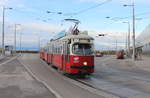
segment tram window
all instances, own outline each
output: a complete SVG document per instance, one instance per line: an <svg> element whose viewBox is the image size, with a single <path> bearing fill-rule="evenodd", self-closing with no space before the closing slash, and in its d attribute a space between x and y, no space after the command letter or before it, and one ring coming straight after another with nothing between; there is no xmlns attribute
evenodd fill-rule
<svg viewBox="0 0 150 98"><path fill-rule="evenodd" d="M68 44L71 44L71 39L68 39Z"/></svg>
<svg viewBox="0 0 150 98"><path fill-rule="evenodd" d="M70 46L69 44L67 48L69 48L67 50L67 54L70 54Z"/></svg>
<svg viewBox="0 0 150 98"><path fill-rule="evenodd" d="M91 55L93 53L92 49L92 45L90 44L77 43L73 45L73 53L79 55Z"/></svg>
<svg viewBox="0 0 150 98"><path fill-rule="evenodd" d="M60 55L61 51L60 46L58 49L58 52Z"/></svg>

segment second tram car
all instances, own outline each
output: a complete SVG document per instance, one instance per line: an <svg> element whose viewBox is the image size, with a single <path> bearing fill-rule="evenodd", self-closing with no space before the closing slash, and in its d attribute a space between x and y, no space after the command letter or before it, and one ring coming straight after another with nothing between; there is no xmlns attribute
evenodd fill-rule
<svg viewBox="0 0 150 98"><path fill-rule="evenodd" d="M80 32L77 34L74 33L63 36L65 37L58 38L53 40L49 43L43 48L41 49L40 56L43 59L49 64L50 64L53 66L54 66L65 73L71 74L72 75L77 74L81 74L85 75L90 74L94 72L94 57L93 38L86 34L83 34ZM76 28L75 30L77 30ZM73 32L75 32L74 30Z"/></svg>
<svg viewBox="0 0 150 98"><path fill-rule="evenodd" d="M124 59L124 51L122 50L118 51L117 50L116 57L118 59Z"/></svg>

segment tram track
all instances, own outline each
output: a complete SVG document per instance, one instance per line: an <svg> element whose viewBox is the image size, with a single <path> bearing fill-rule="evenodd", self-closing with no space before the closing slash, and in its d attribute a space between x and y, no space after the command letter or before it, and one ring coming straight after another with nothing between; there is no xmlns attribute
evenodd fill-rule
<svg viewBox="0 0 150 98"><path fill-rule="evenodd" d="M125 72L121 72L121 71L119 71L116 69L116 70L111 70L109 69L104 71L104 73L103 74L101 73L101 75L98 73L91 75L90 77L86 77L86 78L76 78L75 77L74 78L73 77L71 78L71 77L64 76L63 74L57 71L56 69L53 69L51 66L46 66L44 68L49 70L50 68L51 72L54 72L57 77L61 77L65 81L66 80L66 83L68 81L75 86L74 87L78 87L83 90L83 89L92 93L95 95L103 96L104 98L141 98L142 96L146 96L146 98L149 98L149 97L147 97L147 96L149 96L150 94L147 93L146 91L149 88L143 89L143 88L140 88L140 87L138 88L138 85L144 85L140 83L143 83L143 79L144 81L149 82L149 79L145 77L145 78L141 76L137 77L138 74L136 75L136 74L132 74L127 72L126 74ZM113 74L111 73L110 75L105 75L105 72L106 74L108 73L108 71L113 72ZM136 84L135 85L133 84L133 86L129 84L131 84L136 82ZM47 65L43 60L42 62L45 63L45 65ZM111 77L111 74L112 74L113 76ZM137 87L133 87L137 85ZM145 84L148 85L149 83ZM107 67L106 65L105 67ZM102 77L101 75L103 75ZM112 79L113 77L114 79ZM117 80L115 80L116 78ZM133 82L132 80L134 80ZM138 88L137 90L136 88ZM112 82L111 79L112 79Z"/></svg>
<svg viewBox="0 0 150 98"><path fill-rule="evenodd" d="M134 89L129 88L125 86L119 84L115 84L109 81L105 80L101 79L103 80L94 81L95 83L91 83L93 82L91 81L86 81L90 79L72 79L78 82L91 88L95 89L99 91L106 92L104 93L110 94L118 98L138 98L136 97L140 98L137 96L143 96L141 95L145 96L149 96L150 95L136 90ZM101 83L97 83L95 82L99 82ZM145 97L148 98L150 97ZM93 78L92 76L91 78Z"/></svg>
<svg viewBox="0 0 150 98"><path fill-rule="evenodd" d="M76 78L78 77L74 77L67 74L64 74L55 68L51 66L46 66L57 75L62 75L60 76L64 78L63 79L72 83L80 87L81 88L82 88L90 92L92 92L98 95L103 96L106 98L126 98L128 97L121 96L114 93L112 93L106 90L100 89L102 88L97 88L97 87L87 82L83 81L79 79ZM80 76L77 78L82 78L84 77L80 77Z"/></svg>
<svg viewBox="0 0 150 98"><path fill-rule="evenodd" d="M109 94L113 95L119 98L126 98L128 97L121 96L117 94L110 92L106 90L102 89L90 84L87 82L77 79L72 79L80 83L82 83L82 84L97 90L102 91Z"/></svg>

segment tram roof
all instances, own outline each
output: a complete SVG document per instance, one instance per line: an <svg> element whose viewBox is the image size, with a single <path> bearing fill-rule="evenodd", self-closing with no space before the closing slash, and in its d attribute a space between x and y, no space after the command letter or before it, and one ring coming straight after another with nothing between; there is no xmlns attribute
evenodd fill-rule
<svg viewBox="0 0 150 98"><path fill-rule="evenodd" d="M63 39L85 39L94 40L94 38L88 35L82 34L78 34L80 35L68 35L62 38Z"/></svg>

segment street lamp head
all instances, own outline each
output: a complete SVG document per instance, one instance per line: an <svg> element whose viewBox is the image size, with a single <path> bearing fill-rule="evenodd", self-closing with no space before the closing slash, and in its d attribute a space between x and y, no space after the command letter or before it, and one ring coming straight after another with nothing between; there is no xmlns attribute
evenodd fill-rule
<svg viewBox="0 0 150 98"><path fill-rule="evenodd" d="M98 34L98 36L105 36L105 34Z"/></svg>
<svg viewBox="0 0 150 98"><path fill-rule="evenodd" d="M122 5L125 7L129 6L125 4L126 5Z"/></svg>
<svg viewBox="0 0 150 98"><path fill-rule="evenodd" d="M18 25L22 25L20 24L15 24Z"/></svg>
<svg viewBox="0 0 150 98"><path fill-rule="evenodd" d="M47 13L53 13L51 11L47 11Z"/></svg>
<svg viewBox="0 0 150 98"><path fill-rule="evenodd" d="M62 14L62 12L58 12L57 14Z"/></svg>
<svg viewBox="0 0 150 98"><path fill-rule="evenodd" d="M136 20L142 20L144 18L136 18Z"/></svg>
<svg viewBox="0 0 150 98"><path fill-rule="evenodd" d="M124 22L121 23L130 23L126 21Z"/></svg>
<svg viewBox="0 0 150 98"><path fill-rule="evenodd" d="M111 17L107 16L106 18L109 19Z"/></svg>
<svg viewBox="0 0 150 98"><path fill-rule="evenodd" d="M7 8L11 10L14 8Z"/></svg>
<svg viewBox="0 0 150 98"><path fill-rule="evenodd" d="M42 20L43 22L47 22L47 20Z"/></svg>

